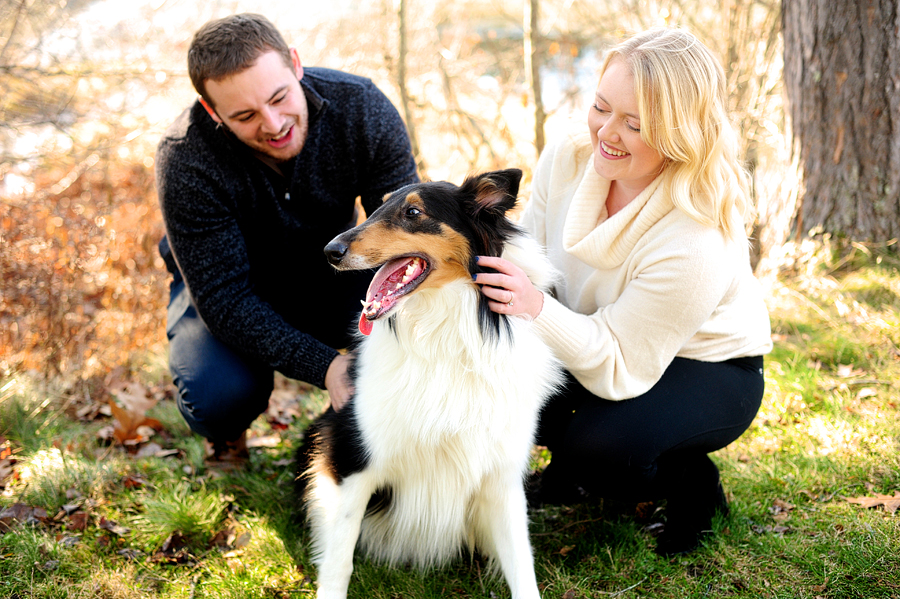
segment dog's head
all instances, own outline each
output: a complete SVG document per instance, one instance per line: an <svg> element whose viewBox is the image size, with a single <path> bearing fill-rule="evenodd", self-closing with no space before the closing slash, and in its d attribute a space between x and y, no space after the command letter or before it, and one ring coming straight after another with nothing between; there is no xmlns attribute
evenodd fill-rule
<svg viewBox="0 0 900 599"><path fill-rule="evenodd" d="M374 321L387 315L406 297L415 291L444 285L452 281L463 279L471 282L473 273L481 272L474 260L477 255L499 256L507 240L519 230L506 217L507 211L514 207L522 174L517 168L471 176L460 186L445 182L429 182L409 185L386 196L382 205L362 224L334 238L324 249L327 259L337 270L353 270L379 268L369 287L360 320L360 331L368 335ZM492 315L483 301L482 316Z"/></svg>

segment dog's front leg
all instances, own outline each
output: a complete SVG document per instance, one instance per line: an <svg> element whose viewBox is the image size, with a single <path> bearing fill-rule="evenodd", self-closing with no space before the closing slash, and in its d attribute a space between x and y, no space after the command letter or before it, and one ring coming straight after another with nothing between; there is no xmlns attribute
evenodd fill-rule
<svg viewBox="0 0 900 599"><path fill-rule="evenodd" d="M512 599L540 599L534 569L534 564L528 530L527 507L521 476L514 472L510 472L487 477L476 503L476 534L482 548L498 560L505 578L510 587Z"/></svg>
<svg viewBox="0 0 900 599"><path fill-rule="evenodd" d="M318 578L317 599L345 599L353 567L353 558L367 504L374 490L363 474L357 473L342 480L334 489L333 501L328 505L320 505L322 521L316 533L319 537L317 541L321 551L317 560Z"/></svg>

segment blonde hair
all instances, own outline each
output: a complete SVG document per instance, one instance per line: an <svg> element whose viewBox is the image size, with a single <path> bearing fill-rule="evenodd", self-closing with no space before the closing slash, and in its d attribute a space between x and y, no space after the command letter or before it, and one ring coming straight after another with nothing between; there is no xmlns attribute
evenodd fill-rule
<svg viewBox="0 0 900 599"><path fill-rule="evenodd" d="M665 159L663 184L678 208L700 223L718 228L733 240L745 236L744 224L754 216L749 193L749 177L740 162L738 138L725 107L725 77L721 64L697 38L684 30L658 28L641 33L612 48L608 53L601 69L601 76L613 59L621 59L631 68L639 110L642 138L647 145L661 153Z"/></svg>

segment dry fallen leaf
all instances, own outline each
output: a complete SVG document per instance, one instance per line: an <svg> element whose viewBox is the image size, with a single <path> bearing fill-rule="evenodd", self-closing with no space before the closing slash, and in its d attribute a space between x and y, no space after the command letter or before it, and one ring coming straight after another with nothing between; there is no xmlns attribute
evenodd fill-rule
<svg viewBox="0 0 900 599"><path fill-rule="evenodd" d="M163 430L160 422L146 416L147 411L154 407L158 403L158 399L141 383L120 380L112 373L107 384L107 390L114 399L107 402L110 412L114 419L112 437L121 444L134 445L147 441L153 430ZM108 431L100 434L101 438L108 439Z"/></svg>
<svg viewBox="0 0 900 599"><path fill-rule="evenodd" d="M122 536L129 533L130 529L119 525L116 521L110 520L102 516L98 525L100 528L106 530L115 534L118 536Z"/></svg>
<svg viewBox="0 0 900 599"><path fill-rule="evenodd" d="M849 378L853 377L862 376L865 374L865 371L859 369L855 369L852 364L848 365L841 364L837 366L836 373L838 377L843 378Z"/></svg>
<svg viewBox="0 0 900 599"><path fill-rule="evenodd" d="M769 510L775 520L780 522L790 518L790 513L794 508L795 506L783 500L776 498Z"/></svg>
<svg viewBox="0 0 900 599"><path fill-rule="evenodd" d="M13 476L14 472L14 465L16 464L10 443L0 434L0 491L5 488L7 479Z"/></svg>
<svg viewBox="0 0 900 599"><path fill-rule="evenodd" d="M137 413L144 414L158 403L158 400L152 397L146 386L138 382L115 381L107 386L107 390L118 402L128 410Z"/></svg>
<svg viewBox="0 0 900 599"><path fill-rule="evenodd" d="M235 539L234 544L234 549L241 549L247 546L251 542L252 535L249 531L245 531L239 536Z"/></svg>
<svg viewBox="0 0 900 599"><path fill-rule="evenodd" d="M140 427L146 426L156 430L162 430L162 424L157 420L146 417L145 412L136 411L118 406L114 401L110 401L109 405L115 420L114 425L113 436L119 443L124 444L128 443L133 444L147 440L143 430L139 431Z"/></svg>
<svg viewBox="0 0 900 599"><path fill-rule="evenodd" d="M246 442L247 448L272 448L277 447L281 442L281 437L278 435L268 435L262 436L249 437Z"/></svg>
<svg viewBox="0 0 900 599"><path fill-rule="evenodd" d="M86 529L88 522L88 514L82 511L78 511L70 515L67 524L67 529L74 531L83 531Z"/></svg>
<svg viewBox="0 0 900 599"><path fill-rule="evenodd" d="M866 398L871 397L877 396L878 392L876 389L869 387L864 387L857 392L856 397L857 400L861 400Z"/></svg>
<svg viewBox="0 0 900 599"><path fill-rule="evenodd" d="M900 507L900 491L895 491L893 496L877 493L873 496L869 496L846 498L847 502L858 504L866 508L872 508L883 504L885 511L893 515Z"/></svg>
<svg viewBox="0 0 900 599"><path fill-rule="evenodd" d="M12 459L4 458L0 460L0 490L4 489L6 484L7 479L11 477L13 473L13 466L15 462Z"/></svg>

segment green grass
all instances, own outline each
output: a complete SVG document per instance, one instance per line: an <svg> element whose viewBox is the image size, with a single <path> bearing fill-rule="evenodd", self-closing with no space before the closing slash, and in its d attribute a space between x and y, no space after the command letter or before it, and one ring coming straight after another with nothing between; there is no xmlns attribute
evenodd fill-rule
<svg viewBox="0 0 900 599"><path fill-rule="evenodd" d="M654 525L664 519L659 506L588 505L546 508L531 513L536 570L545 598L846 598L877 599L900 598L900 515L847 502L846 498L900 491L900 272L895 254L861 250L816 271L816 276L796 276L773 285L769 301L777 346L766 364L767 391L760 414L747 434L716 455L732 509L729 517L716 520L717 534L695 553L672 560L654 555ZM300 439L306 416L278 433L261 419L253 425L255 435L280 435L274 447L253 448L249 468L222 476L205 468L202 443L188 432L171 401L163 401L148 414L162 421L167 432L153 440L180 453L167 458L136 458L119 448L98 443L96 431L108 422L80 422L63 413L69 394L29 385L26 376L0 382L0 446L14 451L16 476L0 494L0 510L18 503L45 509L47 517L18 524L0 537L0 598L280 598L313 596L315 572L309 561L307 532L294 516L290 459ZM480 558L467 558L445 570L425 574L385 568L358 560L349 597L371 599L508 598L505 583L489 574ZM64 513L75 504L88 515L85 528L78 530ZM320 392L305 396L307 414L323 405ZM174 534L180 543L163 550Z"/></svg>

